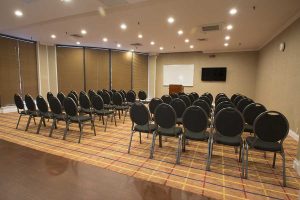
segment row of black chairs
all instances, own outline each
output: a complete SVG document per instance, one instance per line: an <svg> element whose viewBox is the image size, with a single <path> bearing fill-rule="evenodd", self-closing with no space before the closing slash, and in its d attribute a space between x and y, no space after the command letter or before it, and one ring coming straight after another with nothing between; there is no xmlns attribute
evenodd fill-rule
<svg viewBox="0 0 300 200"><path fill-rule="evenodd" d="M159 136L159 146L162 147L162 136L167 137L178 137L178 144L176 156L176 163L179 164L181 152L185 150L187 140L208 141L208 153L206 170L210 170L211 161L213 152L213 146L215 143L225 145L233 146L236 151L239 147L239 162L243 163L242 177L247 178L248 172L248 152L249 148L266 151L274 152L273 167L275 167L276 153L280 153L283 159L283 185L286 186L285 165L285 157L283 147L283 142L288 133L289 127L287 120L281 113L274 111L267 111L263 105L257 103L243 95L235 94L229 99L225 94L221 93L216 96L215 101L215 105L212 104L213 100L212 95L207 93L200 96L192 93L188 95L182 94L163 95L161 99L157 98L152 99L149 104L149 111L143 104L135 103L130 110L130 116L133 123L128 152L130 152L132 137L135 132L139 132L141 141L141 133L153 133L152 142L150 149L150 158L153 158L154 148L156 136ZM242 137L243 132L254 133L244 140ZM176 126L182 124L183 128ZM246 155L244 159L244 151Z"/></svg>

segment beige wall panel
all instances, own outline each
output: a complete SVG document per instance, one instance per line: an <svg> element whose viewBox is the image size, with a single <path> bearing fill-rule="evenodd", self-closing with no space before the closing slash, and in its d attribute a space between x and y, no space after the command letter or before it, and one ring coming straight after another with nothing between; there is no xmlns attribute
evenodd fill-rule
<svg viewBox="0 0 300 200"><path fill-rule="evenodd" d="M141 90L143 90L147 92L148 94L148 55L138 54L134 53L136 54L133 54L133 90L137 92Z"/></svg>

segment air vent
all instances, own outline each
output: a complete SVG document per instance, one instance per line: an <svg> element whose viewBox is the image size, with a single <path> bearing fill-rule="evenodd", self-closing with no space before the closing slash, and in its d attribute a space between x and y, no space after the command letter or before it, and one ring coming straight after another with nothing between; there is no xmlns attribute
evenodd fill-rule
<svg viewBox="0 0 300 200"><path fill-rule="evenodd" d="M222 29L222 23L211 23L213 24L208 24L202 25L200 26L202 31L203 32L218 31Z"/></svg>
<svg viewBox="0 0 300 200"><path fill-rule="evenodd" d="M80 34L70 34L70 36L77 38L82 38L84 37Z"/></svg>
<svg viewBox="0 0 300 200"><path fill-rule="evenodd" d="M131 43L133 44L129 44L132 46L144 46L140 43Z"/></svg>
<svg viewBox="0 0 300 200"><path fill-rule="evenodd" d="M204 41L208 41L208 39L206 38L199 38L196 40L203 42Z"/></svg>

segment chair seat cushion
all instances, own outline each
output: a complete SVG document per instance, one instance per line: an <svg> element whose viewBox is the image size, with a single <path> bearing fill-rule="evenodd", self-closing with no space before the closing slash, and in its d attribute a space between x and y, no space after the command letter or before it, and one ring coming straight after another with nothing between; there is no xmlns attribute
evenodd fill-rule
<svg viewBox="0 0 300 200"><path fill-rule="evenodd" d="M115 106L115 109L118 110L124 110L129 109L129 106L127 105L124 105L120 106Z"/></svg>
<svg viewBox="0 0 300 200"><path fill-rule="evenodd" d="M199 141L203 141L208 140L209 136L209 133L207 131L201 132L195 132L185 129L185 138L187 139Z"/></svg>
<svg viewBox="0 0 300 200"><path fill-rule="evenodd" d="M213 138L216 143L232 146L240 146L241 143L242 145L242 139L240 135L233 137L224 136L217 132L213 135Z"/></svg>
<svg viewBox="0 0 300 200"><path fill-rule="evenodd" d="M53 117L57 119L58 120L65 120L66 118L66 114L60 114L56 115L58 114L53 114Z"/></svg>
<svg viewBox="0 0 300 200"><path fill-rule="evenodd" d="M49 117L49 119L52 118L53 114L50 112L48 112L44 113L40 112L40 116L44 116L43 117L48 119Z"/></svg>
<svg viewBox="0 0 300 200"><path fill-rule="evenodd" d="M149 127L148 124L145 125L135 125L134 130L138 132L147 133L153 133L156 129L156 125L154 124L149 124Z"/></svg>
<svg viewBox="0 0 300 200"><path fill-rule="evenodd" d="M22 111L18 114L26 115L30 114L27 112L29 111L24 110Z"/></svg>
<svg viewBox="0 0 300 200"><path fill-rule="evenodd" d="M182 124L182 120L183 122L182 118L177 118L176 123L178 124Z"/></svg>
<svg viewBox="0 0 300 200"><path fill-rule="evenodd" d="M80 112L87 113L88 114L92 112L92 109L89 109L83 108L81 106L80 111Z"/></svg>
<svg viewBox="0 0 300 200"><path fill-rule="evenodd" d="M115 106L106 104L104 106L105 109L114 109Z"/></svg>
<svg viewBox="0 0 300 200"><path fill-rule="evenodd" d="M255 137L248 137L247 136L246 141L249 146L259 150L268 151L274 152L281 151L281 144L277 142L265 142L257 138L257 140ZM256 139L256 141L254 140Z"/></svg>
<svg viewBox="0 0 300 200"><path fill-rule="evenodd" d="M80 115L78 116L70 117L71 122L76 122L81 121L79 122L91 121L92 119L92 117L87 115Z"/></svg>
<svg viewBox="0 0 300 200"><path fill-rule="evenodd" d="M254 133L253 132L253 126L248 124L245 124L244 128L244 132Z"/></svg>
<svg viewBox="0 0 300 200"><path fill-rule="evenodd" d="M176 137L182 134L182 129L181 127L167 128L168 129L160 127L159 127L157 131L158 134L164 136Z"/></svg>
<svg viewBox="0 0 300 200"><path fill-rule="evenodd" d="M103 110L94 110L94 113L98 115L105 115L103 116L109 115L115 113L111 110L101 109Z"/></svg>

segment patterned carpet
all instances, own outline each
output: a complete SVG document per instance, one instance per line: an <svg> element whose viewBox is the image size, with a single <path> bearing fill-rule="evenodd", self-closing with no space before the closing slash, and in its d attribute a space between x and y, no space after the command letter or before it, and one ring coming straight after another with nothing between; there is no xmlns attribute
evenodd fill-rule
<svg viewBox="0 0 300 200"><path fill-rule="evenodd" d="M109 121L106 133L101 121L96 122L97 136L94 136L89 126L84 127L84 134L80 144L77 143L79 134L78 125L72 125L68 135L66 141L62 140L64 128L64 122L59 122L58 129L54 130L52 138L48 138L51 122L47 122L47 127L42 127L39 135L35 134L38 126L31 123L28 132L24 132L25 126L27 121L27 117L22 118L18 131L15 128L18 117L17 113L10 113L8 114L0 114L0 139L8 141L41 151L72 159L145 180L155 182L213 198L220 199L298 199L300 184L300 178L292 167L293 160L296 156L297 143L290 136L286 139L284 144L287 162L287 187L282 187L282 177L281 158L278 154L275 170L271 167L273 154L268 152L266 160L261 152L251 150L249 157L249 179L241 179L241 164L237 161L238 157L233 148L219 145L215 145L210 172L205 171L207 151L207 143L189 141L186 152L182 153L181 161L181 165L175 165L175 155L177 144L177 140L170 138L163 142L163 148L158 148L158 139L155 147L154 160L149 160L149 153L151 138L151 134L148 139L144 133L142 136L142 144L139 144L139 137L137 132L134 136L130 155L127 152L129 142L131 123L127 117L124 125L119 119L116 127Z"/></svg>

